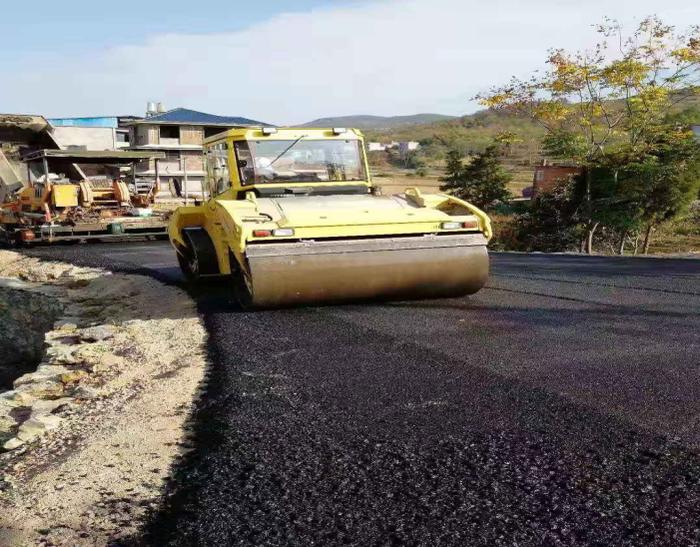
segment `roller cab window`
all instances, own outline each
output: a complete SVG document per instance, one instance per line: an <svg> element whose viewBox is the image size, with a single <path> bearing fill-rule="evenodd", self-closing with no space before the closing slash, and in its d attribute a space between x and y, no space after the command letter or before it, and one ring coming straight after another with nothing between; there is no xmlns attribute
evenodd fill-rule
<svg viewBox="0 0 700 547"><path fill-rule="evenodd" d="M271 140L241 141L235 143L236 154L241 183L245 185L287 182L319 183L328 182L361 181L367 180L361 153L360 140L316 140L301 138L293 141L289 140Z"/></svg>
<svg viewBox="0 0 700 547"><path fill-rule="evenodd" d="M227 143L219 143L212 146L208 149L206 157L210 191L212 195L218 195L229 189L231 185L228 163Z"/></svg>

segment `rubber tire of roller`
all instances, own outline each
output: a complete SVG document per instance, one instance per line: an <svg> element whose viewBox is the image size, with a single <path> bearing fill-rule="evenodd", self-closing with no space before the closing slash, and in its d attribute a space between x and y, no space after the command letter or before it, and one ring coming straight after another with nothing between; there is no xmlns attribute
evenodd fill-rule
<svg viewBox="0 0 700 547"><path fill-rule="evenodd" d="M243 271L233 253L234 252L229 251L229 261L231 269L231 289L232 303L238 306L239 309L243 311L248 311L254 309L252 295L246 283Z"/></svg>
<svg viewBox="0 0 700 547"><path fill-rule="evenodd" d="M243 272L239 270L232 275L234 301L241 310L246 311L252 310L257 308L253 305L253 299L244 278Z"/></svg>
<svg viewBox="0 0 700 547"><path fill-rule="evenodd" d="M185 278L190 282L197 282L205 275L215 275L219 273L218 263L216 250L210 238L205 230L201 228L190 228L183 230L183 238L187 243L186 255L177 252L178 262Z"/></svg>

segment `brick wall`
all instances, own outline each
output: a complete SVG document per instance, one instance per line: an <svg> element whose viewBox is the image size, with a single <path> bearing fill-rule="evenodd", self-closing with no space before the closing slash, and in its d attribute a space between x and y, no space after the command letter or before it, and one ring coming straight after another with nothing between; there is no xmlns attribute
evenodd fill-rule
<svg viewBox="0 0 700 547"><path fill-rule="evenodd" d="M581 168L576 166L537 166L534 173L533 186L534 196L541 192L547 192L554 188L558 183L581 173Z"/></svg>
<svg viewBox="0 0 700 547"><path fill-rule="evenodd" d="M182 151L181 153L186 165L188 172L203 171L203 153L200 151Z"/></svg>
<svg viewBox="0 0 700 547"><path fill-rule="evenodd" d="M180 143L184 145L202 145L204 138L204 130L202 127L190 126L181 126L180 131Z"/></svg>
<svg viewBox="0 0 700 547"><path fill-rule="evenodd" d="M130 140L134 145L139 146L151 144L159 144L159 131L158 126L142 125L136 125L131 128L130 133Z"/></svg>

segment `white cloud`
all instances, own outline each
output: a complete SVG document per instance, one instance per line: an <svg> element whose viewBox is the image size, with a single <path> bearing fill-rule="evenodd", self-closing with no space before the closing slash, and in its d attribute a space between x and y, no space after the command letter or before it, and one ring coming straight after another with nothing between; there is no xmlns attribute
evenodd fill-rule
<svg viewBox="0 0 700 547"><path fill-rule="evenodd" d="M319 116L365 113L388 115L421 112L462 113L476 108L469 97L516 74L523 76L540 67L549 47L582 48L596 39L590 24L599 22L605 14L631 24L652 12L681 27L700 21L700 8L690 7L688 0L667 0L662 6L651 0L600 1L518 0L465 1L455 0L406 0L368 3L351 7L320 9L303 13L283 14L239 32L195 35L170 34L154 36L143 43L118 46L103 51L86 51L77 59L44 58L14 66L15 74L0 85L0 110L44 113L48 115L88 115L143 112L146 100L162 100L168 107L183 106L224 115L240 115L276 123L304 122Z"/></svg>

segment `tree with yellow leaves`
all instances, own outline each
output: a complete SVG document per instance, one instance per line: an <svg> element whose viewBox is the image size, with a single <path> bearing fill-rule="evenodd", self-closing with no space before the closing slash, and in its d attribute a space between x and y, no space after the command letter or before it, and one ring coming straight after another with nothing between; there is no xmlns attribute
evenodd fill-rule
<svg viewBox="0 0 700 547"><path fill-rule="evenodd" d="M666 178L668 183L683 179L682 172L686 165L690 170L700 153L668 154L676 146L687 150L693 147L692 136L687 127L671 122L669 116L683 101L700 96L700 27L693 27L681 34L657 17L644 18L630 35L626 35L621 24L613 20L606 20L595 28L601 37L592 50L572 53L559 49L551 50L547 59L547 70L526 80L514 78L507 84L478 97L489 108L508 110L528 116L543 126L546 132L543 144L548 154L573 161L584 168L584 188L578 214L585 227L585 250L592 253L593 236L602 219L609 218L606 208L613 198L606 191L606 199L596 203L594 170L603 166L611 170L614 179L630 165L651 165L674 161L676 178ZM654 223L679 209L677 201L688 198L693 189L686 192L670 192L676 198L645 200L639 198L635 204L638 220L647 222L647 242ZM666 211L654 211L650 209L663 203ZM659 192L657 181L649 180L650 187ZM639 189L639 185L623 184L619 190L631 187ZM669 173L668 164L658 172Z"/></svg>

